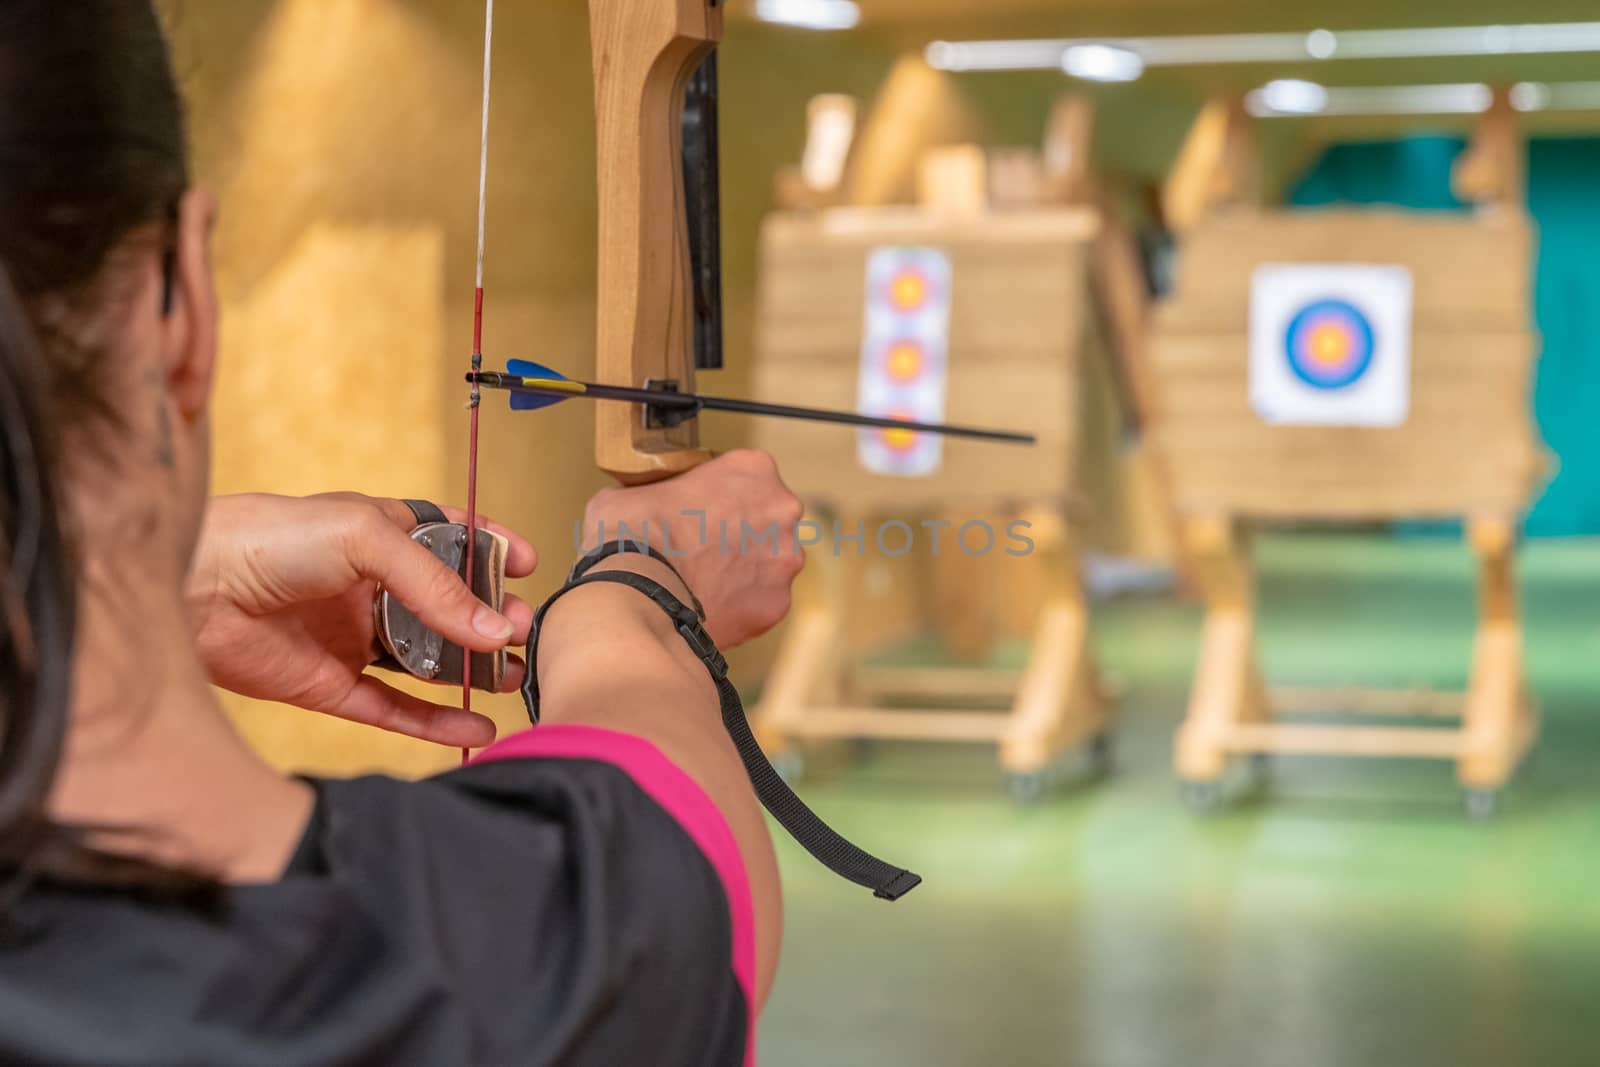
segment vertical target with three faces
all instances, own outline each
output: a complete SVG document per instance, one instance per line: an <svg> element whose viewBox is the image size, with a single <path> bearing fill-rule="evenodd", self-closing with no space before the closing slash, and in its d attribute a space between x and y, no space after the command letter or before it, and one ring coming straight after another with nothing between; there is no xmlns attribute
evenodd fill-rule
<svg viewBox="0 0 1600 1067"><path fill-rule="evenodd" d="M948 376L948 343L953 273L949 257L937 250L922 248L884 248L874 251L868 261L864 341L859 380L858 409L864 415L937 423L945 419ZM864 468L877 474L922 478L936 472L942 464L943 444L941 437L907 431L870 429L859 432L858 459Z"/></svg>
<svg viewBox="0 0 1600 1067"><path fill-rule="evenodd" d="M1250 397L1252 408L1264 421L1287 425L1392 427L1404 424L1409 412L1411 344L1412 278L1408 269L1388 265L1262 265L1253 276L1250 313Z"/></svg>

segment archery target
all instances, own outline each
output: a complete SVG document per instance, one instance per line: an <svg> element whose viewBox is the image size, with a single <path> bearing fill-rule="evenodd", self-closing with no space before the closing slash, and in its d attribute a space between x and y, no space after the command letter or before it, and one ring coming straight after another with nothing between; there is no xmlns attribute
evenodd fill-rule
<svg viewBox="0 0 1600 1067"><path fill-rule="evenodd" d="M948 339L953 271L948 257L938 250L922 248L884 248L874 251L868 260L864 339L859 381L858 411L863 414L909 421L940 422L945 418L948 375ZM943 440L935 435L895 429L862 429L858 438L858 459L864 468L878 474L906 477L923 477L935 473L942 466Z"/></svg>
<svg viewBox="0 0 1600 1067"><path fill-rule="evenodd" d="M1359 309L1342 300L1320 300L1307 305L1295 314L1286 332L1285 349L1290 368L1301 381L1316 389L1333 390L1346 388L1358 382L1371 366L1375 341L1373 329L1369 320Z"/></svg>
<svg viewBox="0 0 1600 1067"><path fill-rule="evenodd" d="M1250 314L1250 397L1252 408L1264 420L1273 424L1320 426L1399 426L1409 414L1412 298L1412 277L1407 268L1363 265L1264 265L1256 270L1252 282Z"/></svg>

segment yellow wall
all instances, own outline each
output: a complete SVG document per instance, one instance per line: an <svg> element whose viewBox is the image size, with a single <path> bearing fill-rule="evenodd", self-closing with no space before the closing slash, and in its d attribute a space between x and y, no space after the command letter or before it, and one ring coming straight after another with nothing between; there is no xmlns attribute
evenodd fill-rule
<svg viewBox="0 0 1600 1067"><path fill-rule="evenodd" d="M475 226L482 6L459 0L169 0L167 10L190 103L199 178L217 190L224 206L216 242L226 325L218 397L217 492L349 489L462 501L466 426L461 378L469 351ZM525 0L498 4L490 185L485 347L489 360L531 356L582 375L592 371L595 257L592 107L586 8L579 0ZM818 91L845 91L869 98L893 57L850 41L741 25L733 28L723 61L724 177L730 369L704 383L729 394L748 387L759 221L770 207L772 175L800 154L805 102ZM514 420L492 399L484 407L481 502L487 512L529 534L542 549L547 566L518 591L532 599L552 587L571 554L572 522L601 478L592 467L592 411L572 406ZM245 732L279 764L328 773L376 768L417 774L451 764L451 753L303 713L233 701L230 706ZM706 427L713 446L740 444L745 428L730 420ZM515 697L491 702L503 730L522 720Z"/></svg>

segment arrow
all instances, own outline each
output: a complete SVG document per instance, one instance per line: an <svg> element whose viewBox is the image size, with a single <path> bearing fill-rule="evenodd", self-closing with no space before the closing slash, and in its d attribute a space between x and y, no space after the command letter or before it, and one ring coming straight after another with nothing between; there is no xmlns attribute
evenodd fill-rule
<svg viewBox="0 0 1600 1067"><path fill-rule="evenodd" d="M775 404L659 389L635 388L584 382L571 379L540 364L513 359L506 373L473 371L465 379L475 386L510 392L512 410L538 410L577 397L645 404L652 419L666 426L676 425L703 410L712 410L853 426L914 432L1023 445L1037 445L1037 438L1033 434L862 415L850 412Z"/></svg>

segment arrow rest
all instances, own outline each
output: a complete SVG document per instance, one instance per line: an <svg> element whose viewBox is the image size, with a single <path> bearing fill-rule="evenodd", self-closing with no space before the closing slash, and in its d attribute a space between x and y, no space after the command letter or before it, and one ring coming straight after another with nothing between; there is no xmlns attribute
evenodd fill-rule
<svg viewBox="0 0 1600 1067"><path fill-rule="evenodd" d="M652 429L668 429L677 427L688 421L698 417L700 408L644 404L642 408L642 414L646 427ZM662 381L647 379L643 387L649 391L676 395L681 393L678 381Z"/></svg>

